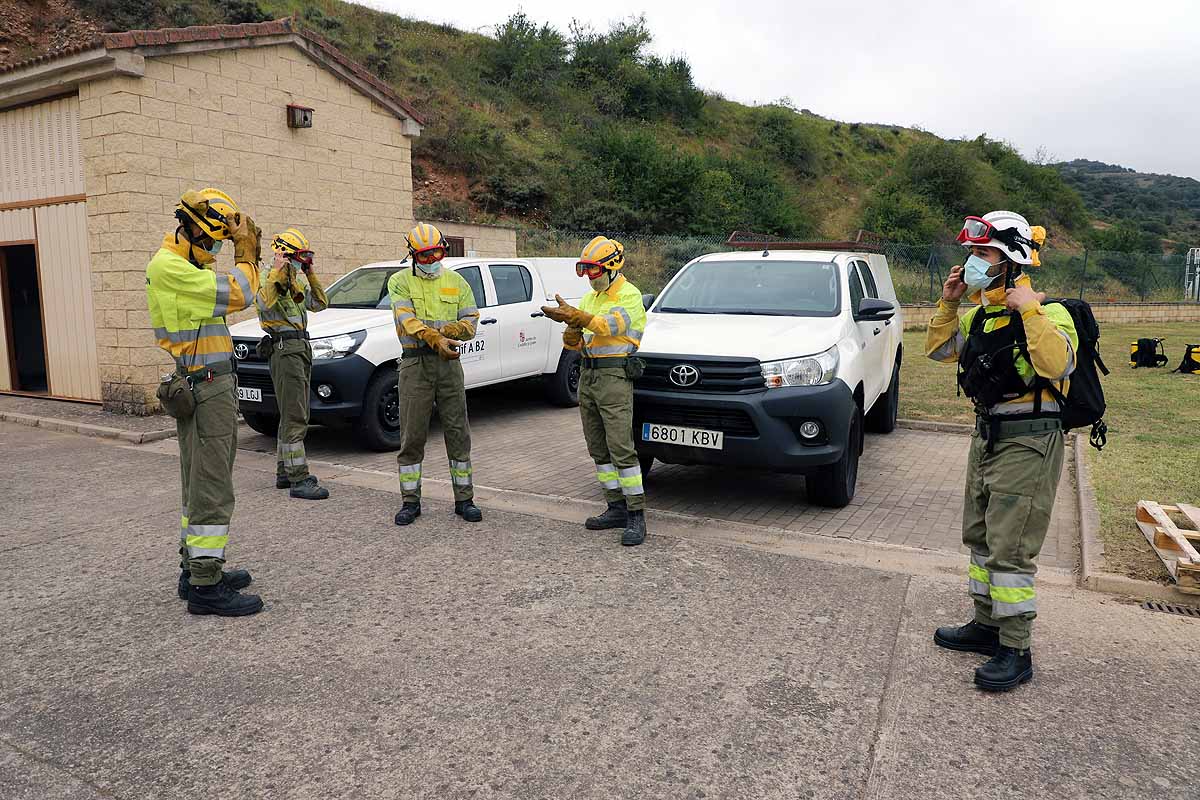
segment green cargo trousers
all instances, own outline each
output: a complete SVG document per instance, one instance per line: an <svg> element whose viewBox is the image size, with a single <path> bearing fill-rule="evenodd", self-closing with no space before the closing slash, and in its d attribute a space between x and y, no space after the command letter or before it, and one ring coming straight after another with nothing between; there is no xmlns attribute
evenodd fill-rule
<svg viewBox="0 0 1200 800"><path fill-rule="evenodd" d="M604 489L605 498L610 504L625 501L629 510L644 510L645 498L640 465L633 442L633 386L622 368L593 368L585 367L580 370L579 405L585 438L590 456L596 464L597 477Z"/></svg>
<svg viewBox="0 0 1200 800"><path fill-rule="evenodd" d="M445 361L433 353L418 355L406 355L400 362L398 369L399 410L402 444L397 456L398 469L404 503L420 503L421 480L426 441L435 403L443 430L455 501L473 500L472 468L470 458L471 443L462 366L457 360Z"/></svg>
<svg viewBox="0 0 1200 800"><path fill-rule="evenodd" d="M191 585L215 585L221 578L229 527L235 503L232 472L237 448L237 405L234 375L222 375L210 381L198 381L192 390L196 401L195 413L186 419L176 419L181 471L182 505L179 553L182 568L190 571Z"/></svg>
<svg viewBox="0 0 1200 800"><path fill-rule="evenodd" d="M974 601L976 622L998 629L1001 645L1024 650L1031 646L1032 621L1036 618L1036 597L1034 582L1038 559L1050 522L1063 461L1063 432L1054 431L997 440L991 453L987 453L987 443L976 431L971 440L966 481L962 541L971 551L968 573L969 591Z"/></svg>
<svg viewBox="0 0 1200 800"><path fill-rule="evenodd" d="M270 373L276 397L280 418L277 434L277 476L286 477L294 486L309 476L304 445L309 419L309 397L312 366L311 344L301 339L288 339L275 343L269 361Z"/></svg>

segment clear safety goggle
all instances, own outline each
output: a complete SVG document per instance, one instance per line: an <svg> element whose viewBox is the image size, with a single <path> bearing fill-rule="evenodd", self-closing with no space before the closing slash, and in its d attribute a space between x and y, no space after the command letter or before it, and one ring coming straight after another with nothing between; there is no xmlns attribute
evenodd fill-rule
<svg viewBox="0 0 1200 800"><path fill-rule="evenodd" d="M957 242L964 243L983 244L995 238L996 228L989 222L979 217L969 216L964 219L963 227L957 237Z"/></svg>

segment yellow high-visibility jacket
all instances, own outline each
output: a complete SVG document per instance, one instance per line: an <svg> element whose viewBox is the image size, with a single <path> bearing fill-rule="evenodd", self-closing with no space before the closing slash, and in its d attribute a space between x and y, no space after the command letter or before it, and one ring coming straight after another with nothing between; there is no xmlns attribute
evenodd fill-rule
<svg viewBox="0 0 1200 800"><path fill-rule="evenodd" d="M190 244L181 237L177 243L175 233L167 233L162 245L148 264L146 271L146 291L151 320L159 346L171 354L180 370L185 373L198 371L232 359L232 341L224 318L226 314L247 308L253 301L258 289L259 277L256 265L239 261L230 273L217 273L214 269L198 267L187 260Z"/></svg>
<svg viewBox="0 0 1200 800"><path fill-rule="evenodd" d="M1069 376L1075 369L1078 338L1070 313L1060 304L1042 305L1034 300L1018 308L1027 339L1027 347L1032 364L1022 356L1016 356L1015 363L1018 374L1031 386L1035 374L1057 383L1057 389L1065 396L1069 387ZM926 355L937 362L956 363L966 343L974 316L982 309L988 313L1003 311L1004 305L978 305L970 310L960 319L958 315L959 303L940 300L927 329ZM989 411L996 414L1026 413L1033 411L1035 395L1032 390L1021 397L995 405ZM983 329L986 333L1010 325L1010 318L1006 315L984 321ZM1042 411L1055 412L1061 410L1050 390L1042 390ZM1029 276L1022 275L1016 282L1029 286ZM982 303L984 298L977 292L972 298Z"/></svg>
<svg viewBox="0 0 1200 800"><path fill-rule="evenodd" d="M411 268L400 269L389 278L388 285L396 331L405 353L430 349L418 335L423 331L432 328L455 340L467 341L475 337L479 313L470 285L456 272L444 267L435 278L425 278L414 275Z"/></svg>
<svg viewBox="0 0 1200 800"><path fill-rule="evenodd" d="M267 333L277 333L288 330L306 331L307 326L307 312L322 311L328 307L328 298L314 268L305 273L307 288L300 282L299 275L293 275L288 265L277 270L264 267L260 270L260 287L254 300L260 324Z"/></svg>
<svg viewBox="0 0 1200 800"><path fill-rule="evenodd" d="M582 298L579 304L580 310L592 315L592 319L585 325L582 341L578 344L572 345L564 340L564 348L582 351L583 356L594 358L627 357L638 351L645 327L646 315L640 291L622 275L618 277L605 292L591 292Z"/></svg>

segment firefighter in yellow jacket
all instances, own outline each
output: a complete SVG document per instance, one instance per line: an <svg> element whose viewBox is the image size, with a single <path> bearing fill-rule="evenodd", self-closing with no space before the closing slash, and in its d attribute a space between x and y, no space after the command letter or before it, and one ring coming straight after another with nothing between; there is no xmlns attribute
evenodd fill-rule
<svg viewBox="0 0 1200 800"><path fill-rule="evenodd" d="M457 515L469 522L482 521L482 512L473 501L473 470L470 458L470 436L463 371L456 344L474 338L480 314L472 291L465 279L442 264L448 246L441 232L432 224L420 223L406 235L411 268L398 270L387 280L397 334L403 347L398 369L399 408L402 442L397 458L403 505L394 518L395 525L411 525L421 514L421 486L425 445L435 404L443 427Z"/></svg>
<svg viewBox="0 0 1200 800"><path fill-rule="evenodd" d="M326 294L313 265L313 252L306 237L297 228L290 228L275 236L271 243L275 258L270 268L264 267L260 270L260 289L256 299L258 318L266 336L260 346L269 345L269 367L279 413L276 488L288 488L291 497L313 500L328 499L329 491L309 472L304 445L309 419L309 398L313 355L307 328L307 312L323 311L328 305Z"/></svg>
<svg viewBox="0 0 1200 800"><path fill-rule="evenodd" d="M239 616L257 613L264 606L259 596L239 593L252 579L246 570L223 571L231 517L234 509L233 468L237 443L237 406L231 339L224 315L250 307L259 287L258 267L260 240L258 229L229 196L213 188L185 192L175 212L179 227L167 235L146 268L146 291L151 320L159 346L172 356L176 369L161 382L157 395L167 411L176 419L182 483L182 504L179 548L181 563L178 591L191 613ZM211 267L224 241L233 240L235 267L230 273L218 273Z"/></svg>
<svg viewBox="0 0 1200 800"><path fill-rule="evenodd" d="M964 265L952 269L927 332L926 353L931 359L959 365L959 384L975 406L977 421L969 452L963 518L963 543L969 548L968 587L974 602L974 619L963 626L938 628L934 635L935 644L950 649L976 652L992 657L975 670L975 684L988 691L1007 691L1032 678L1031 633L1037 607L1035 585L1036 562L1049 525L1063 460L1063 434L1057 398L1067 395L1069 377L1075 369L1078 338L1070 312L1060 303L1045 303L1045 294L1034 291L1024 268L1039 266L1038 252L1045 238L1044 228L1032 228L1023 216L1007 211L994 211L982 217L968 217L957 240L971 251ZM959 319L959 304L969 290L977 305Z"/></svg>
<svg viewBox="0 0 1200 800"><path fill-rule="evenodd" d="M586 295L576 309L556 295L558 305L541 308L547 316L568 326L563 335L564 348L582 351L579 404L588 451L596 465L597 478L603 487L608 507L601 515L587 519L584 526L592 530L623 528L622 545L639 546L646 536L645 501L642 473L633 441L633 381L637 376L640 362L632 358L639 348L647 318L640 291L620 273L624 265L624 246L618 241L598 235L584 247L576 267L578 276L587 276L593 291Z"/></svg>

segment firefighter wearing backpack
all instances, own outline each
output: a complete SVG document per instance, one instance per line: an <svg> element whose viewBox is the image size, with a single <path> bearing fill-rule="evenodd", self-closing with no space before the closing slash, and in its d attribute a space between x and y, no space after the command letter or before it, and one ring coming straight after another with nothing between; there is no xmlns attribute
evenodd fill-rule
<svg viewBox="0 0 1200 800"><path fill-rule="evenodd" d="M932 360L959 364L959 384L974 403L978 421L970 443L963 518L963 543L969 548L968 583L975 610L974 619L963 626L938 628L933 637L937 645L955 650L975 652L992 657L975 670L975 683L984 690L1007 691L1032 678L1031 631L1037 605L1035 578L1037 560L1049 525L1063 461L1063 432L1058 399L1066 395L1079 344L1071 313L1060 303L1042 305L1046 295L1034 291L1024 268L1039 266L1038 251L1046 236L1043 228L1032 228L1020 214L997 210L981 217L967 217L957 240L970 251L965 265L952 268L927 333L926 352ZM960 301L969 292L976 305L959 318Z"/></svg>

